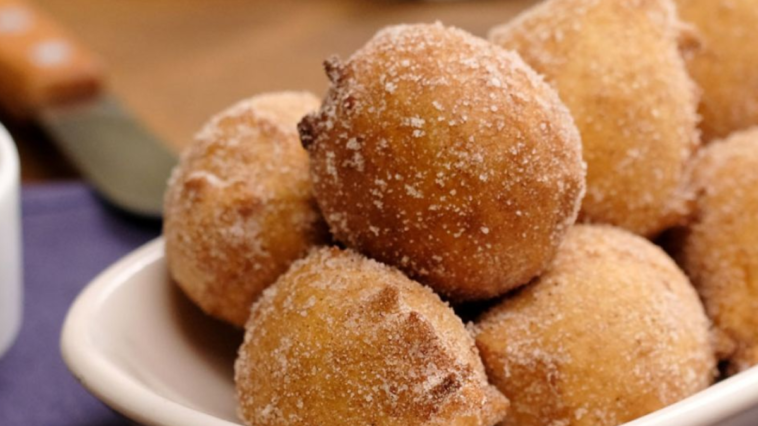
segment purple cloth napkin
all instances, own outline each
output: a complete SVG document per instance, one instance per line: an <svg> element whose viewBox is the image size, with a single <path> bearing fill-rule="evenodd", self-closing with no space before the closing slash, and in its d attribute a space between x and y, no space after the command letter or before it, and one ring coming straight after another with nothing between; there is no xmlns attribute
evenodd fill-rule
<svg viewBox="0 0 758 426"><path fill-rule="evenodd" d="M161 224L131 217L107 206L84 185L77 183L26 186L22 189L24 280L24 314L22 328L14 345L0 360L0 426L111 426L130 425L128 421L111 411L87 392L69 373L61 358L59 346L60 332L67 310L77 295L87 283L106 267L137 247L159 235Z"/></svg>

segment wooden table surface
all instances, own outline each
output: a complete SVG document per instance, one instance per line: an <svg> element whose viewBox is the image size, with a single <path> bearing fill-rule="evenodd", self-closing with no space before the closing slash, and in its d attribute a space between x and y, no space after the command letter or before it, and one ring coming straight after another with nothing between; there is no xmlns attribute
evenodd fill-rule
<svg viewBox="0 0 758 426"><path fill-rule="evenodd" d="M135 114L177 151L190 142L193 134L211 115L238 100L260 92L291 89L310 90L321 95L327 86L321 62L334 53L345 57L364 43L381 27L395 23L430 22L437 20L466 29L483 37L492 26L506 21L538 0L483 0L427 2L417 1L339 0L34 0L36 4L54 16L104 60L108 67L110 88ZM58 150L32 126L12 122L7 125L18 140L24 182L75 178L76 172L62 160Z"/></svg>

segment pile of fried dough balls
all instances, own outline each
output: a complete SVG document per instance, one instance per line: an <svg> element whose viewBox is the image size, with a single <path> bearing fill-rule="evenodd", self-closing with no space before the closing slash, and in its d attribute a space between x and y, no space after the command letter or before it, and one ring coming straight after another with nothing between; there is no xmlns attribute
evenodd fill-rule
<svg viewBox="0 0 758 426"><path fill-rule="evenodd" d="M721 374L737 374L758 362L758 126L758 51L749 44L758 28L757 7L745 0L587 0L547 0L490 33L489 41L441 24L403 25L384 29L347 60L330 59L324 64L331 86L322 103L309 93L284 92L256 96L220 113L203 128L173 174L166 197L164 231L167 262L174 281L207 314L247 330L234 369L241 417L247 425L495 426L508 425L618 426L706 389ZM474 314L467 326L453 309ZM670 254L650 241L666 242Z"/></svg>

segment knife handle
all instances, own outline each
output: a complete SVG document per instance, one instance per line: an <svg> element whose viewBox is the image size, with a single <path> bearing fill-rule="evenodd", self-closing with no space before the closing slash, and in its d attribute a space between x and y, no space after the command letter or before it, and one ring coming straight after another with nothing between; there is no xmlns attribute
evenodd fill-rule
<svg viewBox="0 0 758 426"><path fill-rule="evenodd" d="M104 77L103 67L93 54L74 41L72 37L49 17L24 0L0 0L0 107L16 118L29 118L45 107L82 100L96 96L102 88Z"/></svg>

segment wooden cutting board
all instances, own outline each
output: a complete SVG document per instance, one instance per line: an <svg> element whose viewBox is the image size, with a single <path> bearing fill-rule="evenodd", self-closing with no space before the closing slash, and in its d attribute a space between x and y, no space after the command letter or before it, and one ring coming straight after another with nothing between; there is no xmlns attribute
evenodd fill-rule
<svg viewBox="0 0 758 426"><path fill-rule="evenodd" d="M461 27L483 37L493 25L507 21L538 0L445 1L309 0L36 0L38 5L53 15L85 44L100 55L109 67L111 89L150 127L174 149L179 150L190 142L193 134L212 115L238 100L260 92L289 89L310 90L321 96L327 86L321 63L325 58L336 53L344 58L368 40L380 27L395 23L429 22L437 20ZM26 180L48 180L72 175L70 169L60 166L56 155L34 132L22 131L20 136L28 145L21 149L23 174Z"/></svg>

